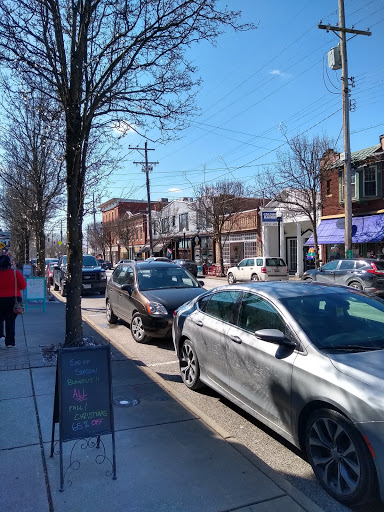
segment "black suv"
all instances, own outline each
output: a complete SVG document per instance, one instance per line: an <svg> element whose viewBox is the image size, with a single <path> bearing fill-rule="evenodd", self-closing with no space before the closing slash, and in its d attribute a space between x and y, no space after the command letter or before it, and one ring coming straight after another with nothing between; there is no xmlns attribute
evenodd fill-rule
<svg viewBox="0 0 384 512"><path fill-rule="evenodd" d="M349 286L363 291L380 295L384 294L384 260L357 258L359 259L343 259L330 261L318 269L307 270L303 275L301 279L305 280L329 283Z"/></svg>
<svg viewBox="0 0 384 512"><path fill-rule="evenodd" d="M172 261L178 265L184 268L191 273L196 277L197 277L198 273L198 269L196 264L194 261L185 259L176 259Z"/></svg>
<svg viewBox="0 0 384 512"><path fill-rule="evenodd" d="M87 292L104 294L106 289L107 277L105 270L101 268L100 264L94 256L88 255L83 255L82 280L82 293ZM67 255L61 256L58 262L54 267L53 272L53 282L54 290L59 290L62 296L66 296L66 281Z"/></svg>
<svg viewBox="0 0 384 512"><path fill-rule="evenodd" d="M202 281L198 281L189 273L182 268L170 262L156 261L131 262L118 264L107 284L106 297L106 311L107 321L112 324L119 318L129 323L132 335L136 342L143 343L149 341L150 337L163 338L171 336L173 314L176 309L186 302L205 292Z"/></svg>

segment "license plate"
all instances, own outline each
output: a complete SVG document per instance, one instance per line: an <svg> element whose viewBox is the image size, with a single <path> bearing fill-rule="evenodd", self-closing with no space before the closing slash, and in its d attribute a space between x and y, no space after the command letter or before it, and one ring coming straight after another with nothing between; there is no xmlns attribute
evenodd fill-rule
<svg viewBox="0 0 384 512"><path fill-rule="evenodd" d="M87 289L91 289L92 285L90 284L83 284L83 288Z"/></svg>

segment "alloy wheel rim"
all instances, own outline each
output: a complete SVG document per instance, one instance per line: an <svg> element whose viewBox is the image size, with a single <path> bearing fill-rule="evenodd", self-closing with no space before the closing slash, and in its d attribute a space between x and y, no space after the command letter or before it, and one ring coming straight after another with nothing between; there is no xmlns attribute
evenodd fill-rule
<svg viewBox="0 0 384 512"><path fill-rule="evenodd" d="M194 380L196 373L196 362L193 351L188 344L184 344L182 352L182 360L185 365L181 367L181 372L183 376L183 380L188 383L191 384Z"/></svg>
<svg viewBox="0 0 384 512"><path fill-rule="evenodd" d="M144 330L143 328L141 319L138 317L139 318L135 318L132 322L132 330L133 334L136 339L141 340L144 336Z"/></svg>
<svg viewBox="0 0 384 512"><path fill-rule="evenodd" d="M347 496L353 494L359 485L361 476L361 467L359 457L355 445L343 427L337 422L329 418L321 418L312 425L309 437L309 448L313 464L320 478L326 487L330 489L335 493L341 496Z"/></svg>

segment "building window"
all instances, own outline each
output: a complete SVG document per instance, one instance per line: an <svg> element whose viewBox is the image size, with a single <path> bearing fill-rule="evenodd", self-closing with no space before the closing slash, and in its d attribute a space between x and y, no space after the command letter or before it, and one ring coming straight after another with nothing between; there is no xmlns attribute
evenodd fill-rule
<svg viewBox="0 0 384 512"><path fill-rule="evenodd" d="M165 234L169 232L169 218L165 218L161 219L161 233Z"/></svg>
<svg viewBox="0 0 384 512"><path fill-rule="evenodd" d="M364 184L364 197L377 196L377 180L376 167L364 167L364 172L363 176Z"/></svg>
<svg viewBox="0 0 384 512"><path fill-rule="evenodd" d="M180 233L184 228L187 230L189 229L188 224L188 213L184 213L179 215L179 229Z"/></svg>
<svg viewBox="0 0 384 512"><path fill-rule="evenodd" d="M175 227L176 225L176 217L174 214L172 217L172 227Z"/></svg>
<svg viewBox="0 0 384 512"><path fill-rule="evenodd" d="M354 170L351 170L351 197L352 199L356 199L356 174ZM345 197L344 196L344 189L345 191L344 182L344 171L341 175L340 200L340 202L344 202ZM327 183L327 193L329 196L328 191L328 180Z"/></svg>
<svg viewBox="0 0 384 512"><path fill-rule="evenodd" d="M351 171L351 197L352 199L356 198L356 175L355 171Z"/></svg>
<svg viewBox="0 0 384 512"><path fill-rule="evenodd" d="M331 194L331 181L329 178L326 183L326 194L329 195Z"/></svg>

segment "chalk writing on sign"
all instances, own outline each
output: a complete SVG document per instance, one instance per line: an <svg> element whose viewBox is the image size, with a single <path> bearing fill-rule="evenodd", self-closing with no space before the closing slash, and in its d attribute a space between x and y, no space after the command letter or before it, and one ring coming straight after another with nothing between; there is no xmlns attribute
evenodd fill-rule
<svg viewBox="0 0 384 512"><path fill-rule="evenodd" d="M106 351L107 347L91 347L93 348L63 349L60 354L61 376L61 417L60 421L63 439L71 439L94 436L111 431L111 412L109 362Z"/></svg>

